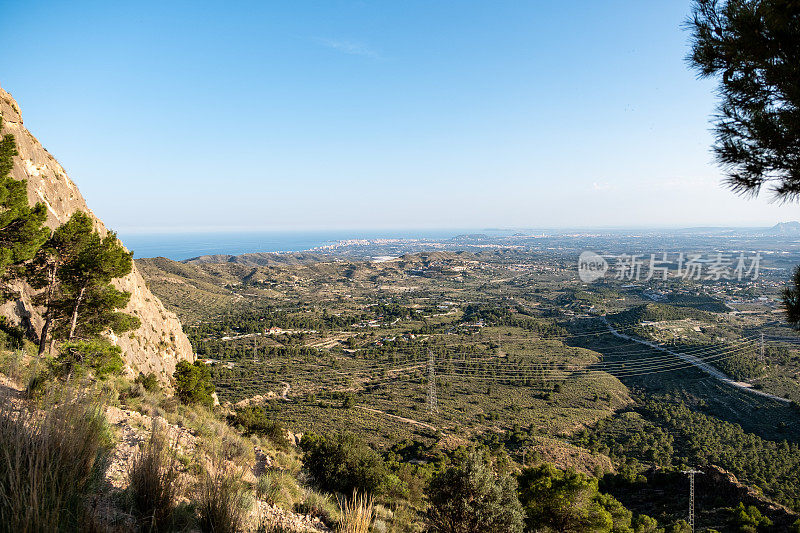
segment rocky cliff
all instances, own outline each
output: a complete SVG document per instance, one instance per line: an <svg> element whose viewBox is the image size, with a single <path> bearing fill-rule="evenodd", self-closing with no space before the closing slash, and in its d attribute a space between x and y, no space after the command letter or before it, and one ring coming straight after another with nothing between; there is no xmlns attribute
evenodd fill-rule
<svg viewBox="0 0 800 533"><path fill-rule="evenodd" d="M154 372L164 380L171 375L177 362L183 359L192 360L192 349L177 317L165 309L161 302L148 289L143 278L134 265L133 271L127 276L115 282L117 287L133 294L125 311L138 317L141 321L141 328L118 337L111 333L110 340L122 348L127 363L131 371ZM55 159L24 126L18 105L10 95L0 87L0 115L3 119L3 134L10 133L15 136L19 153L11 175L16 179L28 179L28 200L32 203L43 201L48 207L48 226L53 228L64 222L76 211L83 211L93 217L97 230L104 234L107 229L88 207L78 188ZM23 284L16 287L20 297L1 306L0 313L16 323L29 322L34 331L39 331L42 323L40 311L31 305L31 289Z"/></svg>

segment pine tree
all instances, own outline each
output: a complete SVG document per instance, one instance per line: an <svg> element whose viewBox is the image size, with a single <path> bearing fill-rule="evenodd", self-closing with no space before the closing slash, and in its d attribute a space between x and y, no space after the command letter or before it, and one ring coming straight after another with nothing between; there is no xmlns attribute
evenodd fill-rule
<svg viewBox="0 0 800 533"><path fill-rule="evenodd" d="M729 185L738 192L757 194L764 185L769 185L778 198L791 201L800 195L800 23L800 3L794 0L696 0L690 26L693 33L692 51L689 60L702 77L718 77L720 101L714 123L716 142L714 149L719 163L726 169Z"/></svg>
<svg viewBox="0 0 800 533"><path fill-rule="evenodd" d="M47 212L45 204L41 202L32 207L28 203L26 180L16 180L9 175L13 167L13 158L18 154L14 136L6 133L0 140L0 277L9 276L9 269L33 258L39 248L46 240L49 232L43 225L46 220ZM0 119L0 131L2 128L2 119Z"/></svg>
<svg viewBox="0 0 800 533"><path fill-rule="evenodd" d="M431 531L445 533L511 533L523 531L523 511L517 496L517 483L511 476L496 474L486 454L477 451L473 451L455 461L453 465L431 479L428 494L431 504L427 513Z"/></svg>
<svg viewBox="0 0 800 533"><path fill-rule="evenodd" d="M39 354L43 353L50 331L62 338L72 339L76 337L90 338L110 328L117 334L137 328L140 322L136 317L115 311L126 306L130 298L130 293L118 290L110 283L114 279L127 275L132 269L132 254L124 249L112 231L102 238L94 229L92 219L84 213L76 212L68 221L57 229L41 249L34 262L30 278L35 287L47 288L38 299L46 307L45 322L40 339Z"/></svg>
<svg viewBox="0 0 800 533"><path fill-rule="evenodd" d="M702 77L718 77L720 101L714 123L716 138L714 149L719 163L726 170L728 184L737 192L757 195L764 186L769 186L776 197L784 201L798 200L800 195L800 3L795 0L696 0L689 26L692 31L692 50L689 61ZM783 294L789 323L800 329L800 298L800 286L796 275L794 282Z"/></svg>
<svg viewBox="0 0 800 533"><path fill-rule="evenodd" d="M45 307L44 324L40 335L38 355L43 355L56 311L56 302L63 297L61 281L59 274L62 265L75 259L75 255L84 245L86 240L93 230L91 219L81 213L76 213L69 221L56 229L48 240L40 249L28 270L28 281L36 289L47 289L35 297L33 301Z"/></svg>
<svg viewBox="0 0 800 533"><path fill-rule="evenodd" d="M597 480L572 470L560 471L550 464L545 463L538 466L525 469L519 477L520 491L520 498L527 517L528 530L545 530L577 532L611 531L615 524L614 516L608 507L622 507L612 498L607 500L598 490ZM619 513L616 526L625 526L615 530L628 530L631 520L631 513L623 508Z"/></svg>
<svg viewBox="0 0 800 533"><path fill-rule="evenodd" d="M788 322L796 329L800 329L800 267L795 267L790 285L784 288L782 292L782 296L786 310L786 317Z"/></svg>
<svg viewBox="0 0 800 533"><path fill-rule="evenodd" d="M193 364L186 361L179 361L173 376L176 394L180 401L186 404L194 404L198 403L209 407L213 407L214 401L213 397L214 387L211 377L210 371L207 365L201 361L195 361Z"/></svg>

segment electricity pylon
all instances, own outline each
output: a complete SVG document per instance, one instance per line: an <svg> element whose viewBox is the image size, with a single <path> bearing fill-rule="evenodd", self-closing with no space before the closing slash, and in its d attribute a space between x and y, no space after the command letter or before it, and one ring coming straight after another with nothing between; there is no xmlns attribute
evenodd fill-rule
<svg viewBox="0 0 800 533"><path fill-rule="evenodd" d="M429 349L428 366L428 410L432 413L438 413L438 405L435 378L435 361L433 351Z"/></svg>
<svg viewBox="0 0 800 533"><path fill-rule="evenodd" d="M695 529L695 474L701 474L704 472L694 469L690 469L688 470L683 470L682 473L687 474L689 478L690 482L689 514L689 520L690 531L694 533Z"/></svg>

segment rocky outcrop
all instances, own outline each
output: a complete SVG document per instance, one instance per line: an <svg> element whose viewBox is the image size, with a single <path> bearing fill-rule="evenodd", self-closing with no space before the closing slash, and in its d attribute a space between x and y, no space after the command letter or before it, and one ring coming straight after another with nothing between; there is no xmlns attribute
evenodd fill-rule
<svg viewBox="0 0 800 533"><path fill-rule="evenodd" d="M138 317L141 321L141 328L119 336L108 334L111 340L122 348L129 369L134 372L155 372L163 382L170 376L179 360L193 360L192 349L177 317L166 309L147 287L143 278L134 265L133 271L127 276L114 282L118 288L130 292L132 296L125 311ZM14 179L28 179L28 195L31 203L44 202L48 209L47 225L53 229L64 222L76 211L86 212L94 219L96 228L102 233L108 231L103 223L88 207L78 188L55 159L24 126L18 105L10 95L0 87L0 114L3 120L3 133L12 133L15 137L19 154L12 171ZM34 331L39 331L42 323L40 311L31 305L30 297L32 293L31 288L21 284L15 287L18 297L0 307L0 313L16 323L28 323Z"/></svg>
<svg viewBox="0 0 800 533"><path fill-rule="evenodd" d="M724 497L731 501L738 501L743 503L747 506L753 505L778 525L790 526L798 519L798 514L785 506L771 500L753 488L739 482L734 474L716 465L710 465L702 469L704 475L702 482L711 494Z"/></svg>

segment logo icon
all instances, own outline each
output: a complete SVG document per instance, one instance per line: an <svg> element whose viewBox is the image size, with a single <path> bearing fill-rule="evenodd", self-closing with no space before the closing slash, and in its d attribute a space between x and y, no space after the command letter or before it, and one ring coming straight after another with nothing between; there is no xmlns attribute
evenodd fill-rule
<svg viewBox="0 0 800 533"><path fill-rule="evenodd" d="M580 254L578 261L578 272L580 280L586 283L590 283L604 276L609 267L608 263L606 259L594 252L589 251L585 251Z"/></svg>

